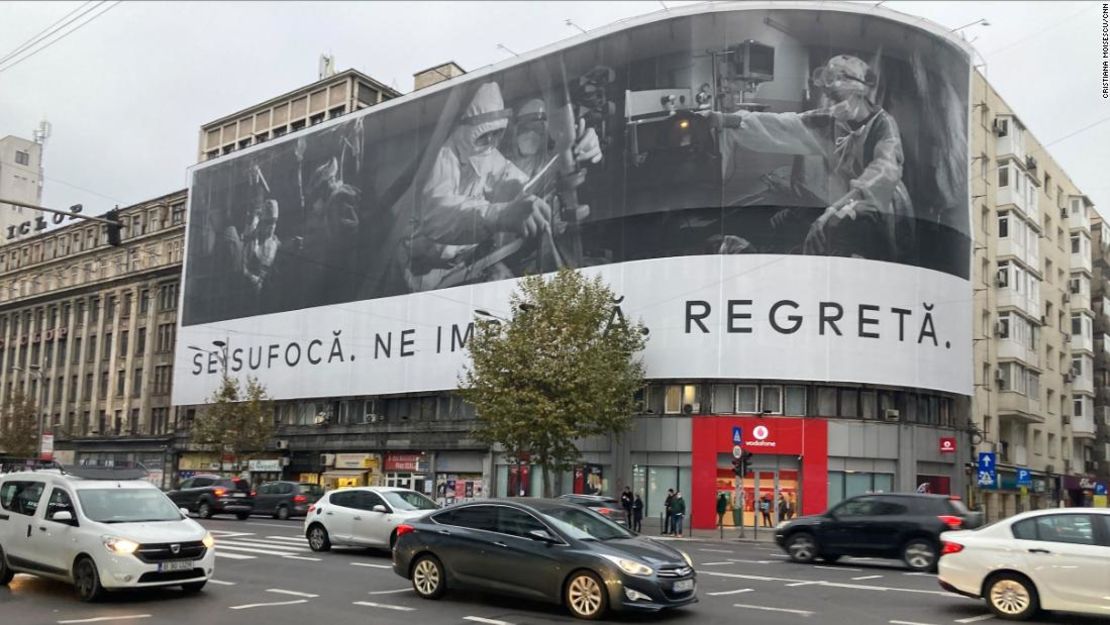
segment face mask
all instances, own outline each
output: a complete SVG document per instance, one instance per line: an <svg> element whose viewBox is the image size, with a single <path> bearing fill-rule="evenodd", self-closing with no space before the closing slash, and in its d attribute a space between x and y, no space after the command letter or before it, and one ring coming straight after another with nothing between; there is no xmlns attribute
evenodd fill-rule
<svg viewBox="0 0 1110 625"><path fill-rule="evenodd" d="M540 150L541 138L539 134L535 132L527 132L517 136L517 148L521 155L528 156L534 155Z"/></svg>

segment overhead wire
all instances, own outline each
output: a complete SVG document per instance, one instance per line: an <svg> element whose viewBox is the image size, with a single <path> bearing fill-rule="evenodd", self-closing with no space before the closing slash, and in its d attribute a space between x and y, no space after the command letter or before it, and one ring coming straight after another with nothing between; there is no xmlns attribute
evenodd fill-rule
<svg viewBox="0 0 1110 625"><path fill-rule="evenodd" d="M66 19L86 6L93 3L93 0L88 0L83 3L37 33L11 51L0 58L0 65L24 50L44 39L69 23L61 24Z"/></svg>
<svg viewBox="0 0 1110 625"><path fill-rule="evenodd" d="M98 13L93 14L90 18L76 25L72 28L64 32L58 37L39 47L32 50L25 50L20 54L27 53L13 60L9 60L6 65L0 66L0 74L15 67L68 37L113 9L123 2L118 0L106 8ZM100 8L104 3L95 6L92 10ZM90 11L87 11L80 16L83 16Z"/></svg>

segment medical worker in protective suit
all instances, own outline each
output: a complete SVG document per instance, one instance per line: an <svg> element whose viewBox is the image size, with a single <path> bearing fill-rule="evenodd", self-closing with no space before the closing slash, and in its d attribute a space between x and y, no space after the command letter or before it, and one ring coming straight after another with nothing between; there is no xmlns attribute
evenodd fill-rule
<svg viewBox="0 0 1110 625"><path fill-rule="evenodd" d="M497 147L508 126L513 111L505 108L499 86L489 81L479 87L444 145L440 148L430 174L421 191L420 216L410 246L411 261L407 277L413 290L425 290L454 285L443 280L447 273L461 265L473 267L473 275L466 275L466 280L512 278L511 272L500 262L483 262L498 233L510 233L528 240L548 231L551 220L551 208L541 198L523 191L529 177L502 154Z"/></svg>
<svg viewBox="0 0 1110 625"><path fill-rule="evenodd" d="M820 157L824 165L824 174L793 183L803 186L807 196L821 198L828 206L809 228L802 248L805 254L853 256L882 260L911 260L915 254L913 207L902 178L904 158L900 133L895 119L872 100L877 80L870 67L858 57L838 54L814 72L813 83L824 91L825 101L821 108L799 113L776 113L741 111L734 113L711 112L707 114L715 127L720 129L723 144L734 142L750 150L772 153Z"/></svg>

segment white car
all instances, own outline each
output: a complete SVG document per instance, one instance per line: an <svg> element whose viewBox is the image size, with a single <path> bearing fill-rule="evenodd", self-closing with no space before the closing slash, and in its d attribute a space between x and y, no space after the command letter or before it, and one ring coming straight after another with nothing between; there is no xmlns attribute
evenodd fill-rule
<svg viewBox="0 0 1110 625"><path fill-rule="evenodd" d="M74 584L81 600L94 602L110 590L179 585L187 592L200 591L214 572L213 538L202 526L189 518L150 482L137 478L146 472L75 468L66 470L54 469L7 474L0 478L0 585L7 585L18 572L61 580Z"/></svg>
<svg viewBox="0 0 1110 625"><path fill-rule="evenodd" d="M396 536L395 527L407 520L416 518L440 507L433 500L413 490L389 487L357 487L328 492L310 507L304 523L304 530L311 549L318 552L327 551L333 546L341 545L385 548L392 549Z"/></svg>
<svg viewBox="0 0 1110 625"><path fill-rule="evenodd" d="M973 598L983 598L994 613L1003 618L1023 620L1031 617L1040 609L1110 616L1110 509L1078 508L1062 508L1022 513L977 530L948 532L942 535L942 554L939 561L938 581L944 589Z"/></svg>

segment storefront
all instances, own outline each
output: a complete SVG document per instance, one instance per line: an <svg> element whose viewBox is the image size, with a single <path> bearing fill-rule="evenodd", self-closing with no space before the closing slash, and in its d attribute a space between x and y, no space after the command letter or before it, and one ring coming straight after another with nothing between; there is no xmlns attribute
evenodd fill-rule
<svg viewBox="0 0 1110 625"><path fill-rule="evenodd" d="M1072 507L1107 507L1107 483L1089 477L1063 476L1063 487L1066 495L1065 504Z"/></svg>
<svg viewBox="0 0 1110 625"><path fill-rule="evenodd" d="M340 453L334 455L334 460L331 467L321 474L319 483L326 490L332 490L349 487L370 486L382 485L381 458L380 454L362 453Z"/></svg>
<svg viewBox="0 0 1110 625"><path fill-rule="evenodd" d="M762 525L766 519L771 526L777 523L780 506L794 510L796 515L821 513L826 509L828 466L827 434L828 422L822 419L760 417L700 416L692 418L692 487L686 501L692 528L709 529L716 527L716 500L723 493L729 502L724 522L731 526L740 521L750 528L757 521ZM753 453L751 464L741 480L735 473L732 461L740 449ZM761 513L759 501L766 501L767 519Z"/></svg>
<svg viewBox="0 0 1110 625"><path fill-rule="evenodd" d="M442 505L464 502L488 496L486 481L483 476L483 467L486 456L483 452L438 452L435 457L435 500Z"/></svg>
<svg viewBox="0 0 1110 625"><path fill-rule="evenodd" d="M432 496L434 487L430 469L430 459L428 454L424 452L387 452L385 456L384 469L384 486L411 489Z"/></svg>
<svg viewBox="0 0 1110 625"><path fill-rule="evenodd" d="M256 487L264 482L277 481L282 479L282 474L283 466L281 458L271 458L267 459L252 459L248 461L248 470L250 474L249 482Z"/></svg>

